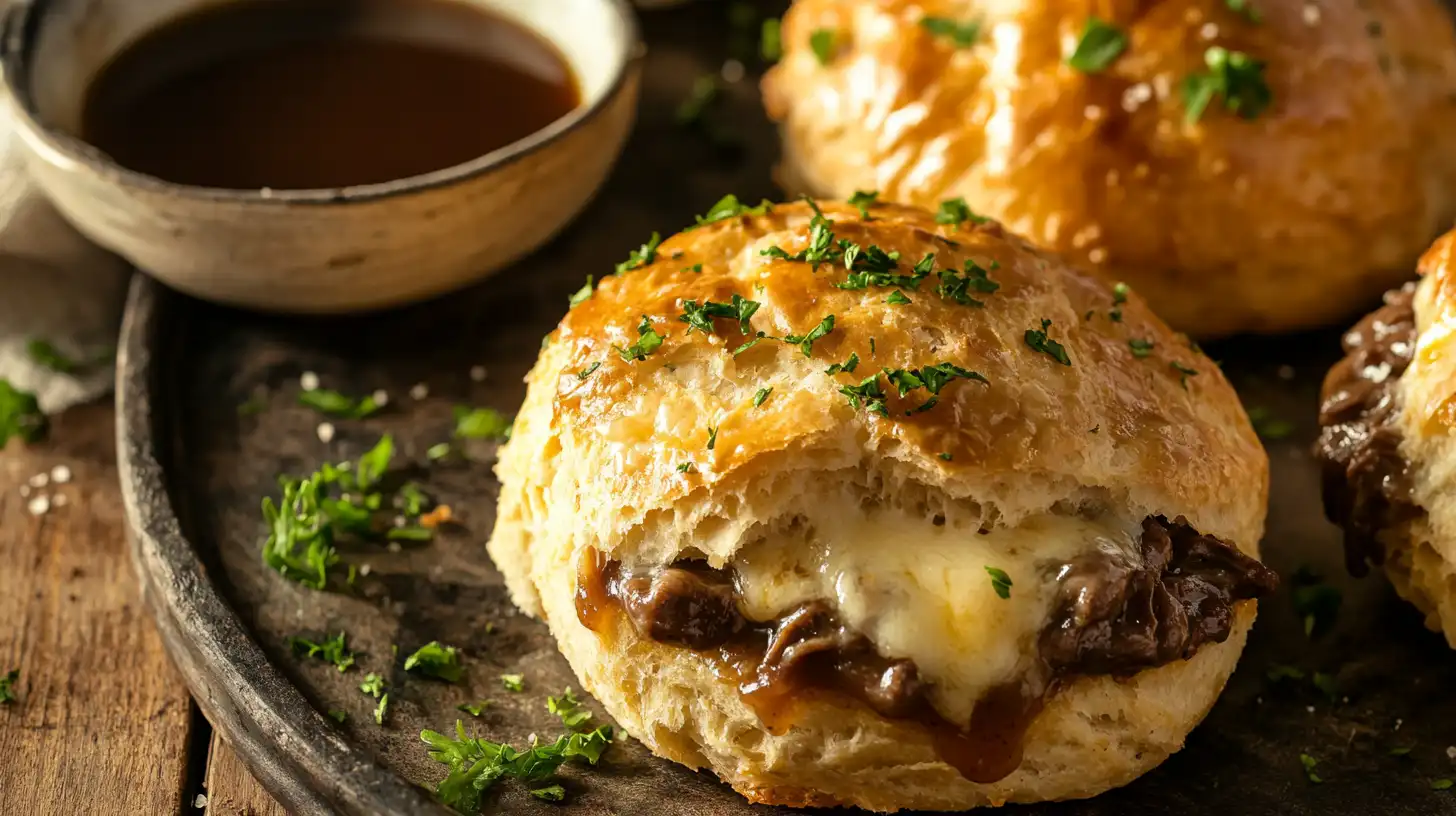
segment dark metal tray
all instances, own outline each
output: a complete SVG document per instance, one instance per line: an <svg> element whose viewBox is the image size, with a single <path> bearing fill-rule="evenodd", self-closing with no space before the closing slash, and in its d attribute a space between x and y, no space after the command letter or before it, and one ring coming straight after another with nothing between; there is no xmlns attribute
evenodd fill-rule
<svg viewBox="0 0 1456 816"><path fill-rule="evenodd" d="M485 552L497 488L486 457L428 468L428 488L457 511L463 526L423 547L346 549L347 560L372 567L352 594L314 592L267 571L260 562L260 497L276 494L277 474L305 475L323 462L356 457L386 432L394 434L404 460L423 464L425 447L449 437L454 404L489 405L511 414L523 396L522 377L585 274L606 271L655 229L670 234L727 191L751 200L777 196L769 180L776 140L759 109L754 77L727 88L709 115L716 131L737 134L737 148L676 125L673 111L698 75L717 69L731 45L719 3L644 15L649 45L640 124L604 193L565 235L523 263L466 292L402 310L348 319L292 320L227 310L191 300L139 276L131 293L122 341L118 390L121 467L137 570L170 652L208 717L277 799L301 813L420 813L440 810L428 793L445 769L426 758L420 729L448 731L461 716L481 735L516 742L561 731L543 699L575 681L544 626L515 613ZM1378 577L1355 582L1343 576L1337 533L1320 514L1317 469L1309 456L1319 380L1338 352L1337 330L1289 338L1240 340L1211 347L1248 404L1294 423L1292 435L1269 443L1273 483L1265 558L1287 578L1300 566L1312 567L1343 592L1343 607L1331 632L1310 640L1285 588L1264 605L1241 666L1216 708L1179 754L1143 779L1091 801L1010 809L1023 814L1456 814L1456 791L1433 790L1433 780L1456 775L1446 747L1456 742L1456 657ZM596 770L567 770L568 805L547 805L504 783L486 810L506 813L769 814L793 811L750 806L714 778L656 759L630 739L615 746ZM390 717L382 729L370 717L374 702L356 689L362 674L291 656L288 636L348 630L363 671L384 673L393 688ZM347 394L387 389L391 407L373 419L340 422L332 445L318 441L318 415L294 401L303 370ZM459 687L405 676L390 646L406 653L434 638L464 648L469 674ZM1339 684L1334 702L1306 681L1271 682L1265 674L1275 663L1328 672ZM456 705L487 696L497 704L477 721L456 712ZM526 693L503 693L498 675L525 673ZM240 417L238 405L265 394L262 413ZM1306 778L1300 754L1318 758L1318 785ZM431 394L420 402L406 396L421 381ZM331 708L349 713L342 726L323 715ZM477 364L489 370L483 383L468 376Z"/></svg>

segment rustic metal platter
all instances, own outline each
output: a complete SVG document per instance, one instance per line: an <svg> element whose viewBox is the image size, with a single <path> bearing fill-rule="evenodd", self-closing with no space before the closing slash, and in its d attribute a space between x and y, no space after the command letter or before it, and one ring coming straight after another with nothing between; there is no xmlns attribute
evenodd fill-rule
<svg viewBox="0 0 1456 816"><path fill-rule="evenodd" d="M554 737L562 728L543 700L575 681L544 626L515 613L485 552L496 496L490 443L473 447L466 461L426 466L425 448L450 437L457 403L513 412L523 396L522 377L584 276L607 270L655 230L671 234L728 191L749 200L778 196L770 180L776 140L759 109L754 76L725 86L703 129L683 130L674 113L695 80L739 49L720 4L695 4L643 15L649 46L640 123L609 185L578 223L537 255L468 291L393 312L343 319L286 319L232 311L187 299L139 275L132 289L121 346L118 394L121 467L137 572L168 647L206 714L275 797L298 813L444 813L429 794L445 769L426 757L420 730L449 731L459 717L478 735L522 744L532 733ZM1432 784L1455 774L1456 656L1379 577L1356 581L1343 576L1337 531L1323 520L1311 444L1320 377L1338 353L1338 330L1287 338L1238 340L1210 347L1247 403L1292 424L1289 435L1269 442L1273 486L1264 558L1287 579L1278 596L1264 603L1241 666L1217 706L1180 753L1144 778L1094 800L1010 809L1015 814L1456 814L1456 793ZM424 546L346 546L345 559L368 570L350 592L317 592L283 579L262 566L260 499L277 493L276 477L359 456L386 432L395 435L398 455L460 522ZM504 783L485 808L498 813L777 814L794 811L750 806L714 778L655 759L637 743L623 739L594 770L566 768L567 804L545 804ZM329 444L318 438L319 415L297 403L300 374L315 371L325 386L355 395L387 390L389 407L365 421L339 421ZM1343 595L1331 630L1309 638L1290 598L1290 577L1302 566L1318 572ZM463 648L468 675L458 686L405 675L398 656L436 639ZM342 631L361 656L348 673L292 655L287 638ZM382 673L392 687L390 712L382 728L371 719L374 701L356 688L367 671ZM1307 680L1271 680L1266 673L1278 664L1327 673L1337 684L1332 697ZM476 720L455 707L484 697L495 704ZM501 673L525 674L523 693L503 692ZM1318 760L1315 783L1306 774L1300 755ZM407 395L421 382L430 393L422 400ZM347 713L342 725L325 716L332 709ZM252 402L263 409L244 416L238 406Z"/></svg>

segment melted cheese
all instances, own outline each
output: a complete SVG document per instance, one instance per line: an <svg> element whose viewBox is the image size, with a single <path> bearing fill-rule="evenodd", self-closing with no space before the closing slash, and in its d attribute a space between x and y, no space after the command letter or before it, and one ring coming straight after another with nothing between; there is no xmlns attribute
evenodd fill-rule
<svg viewBox="0 0 1456 816"><path fill-rule="evenodd" d="M1049 515L1027 520L1016 528L984 533L951 525L935 526L892 510L821 512L809 520L743 548L735 558L744 613L753 620L770 620L801 603L825 599L835 606L842 621L868 637L884 657L913 659L922 678L933 683L932 701L943 716L955 723L967 724L977 699L994 686L1021 680L1033 665L1039 635L1054 609L1057 569L1076 556L1100 549L1136 552L1136 528ZM1013 582L1007 599L998 596L986 567L1003 569Z"/></svg>

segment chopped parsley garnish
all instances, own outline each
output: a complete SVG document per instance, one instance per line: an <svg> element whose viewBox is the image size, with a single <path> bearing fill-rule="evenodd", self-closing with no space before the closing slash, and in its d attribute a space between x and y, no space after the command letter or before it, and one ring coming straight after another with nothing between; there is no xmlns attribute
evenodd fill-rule
<svg viewBox="0 0 1456 816"><path fill-rule="evenodd" d="M749 340L732 350L731 355L735 357L756 345L762 340L768 338L764 332L759 331Z"/></svg>
<svg viewBox="0 0 1456 816"><path fill-rule="evenodd" d="M339 724L343 724L347 718L347 714L345 711L336 709L330 709L327 713L328 716Z"/></svg>
<svg viewBox="0 0 1456 816"><path fill-rule="evenodd" d="M862 219L867 221L873 219L869 212L869 207L876 205L879 193L876 191L857 191L848 199L848 203L858 209L861 215Z"/></svg>
<svg viewBox="0 0 1456 816"><path fill-rule="evenodd" d="M426 451L426 456L429 461L437 461L444 458L449 455L451 451L451 447L449 443L438 443L429 447Z"/></svg>
<svg viewBox="0 0 1456 816"><path fill-rule="evenodd" d="M845 281L832 284L837 288L845 290L861 290L870 287L894 287L917 290L921 282L930 274L934 264L934 254L928 254L912 268L912 274L907 276L894 273L898 266L899 256L897 252L888 253L874 244L866 249L847 241L843 241L843 259L849 272Z"/></svg>
<svg viewBox="0 0 1456 816"><path fill-rule="evenodd" d="M812 344L832 332L835 324L835 316L831 314L823 318L820 323L804 335L787 335L783 338L784 342L797 345L806 357L812 357Z"/></svg>
<svg viewBox="0 0 1456 816"><path fill-rule="evenodd" d="M584 761L594 766L612 742L612 728L604 725L589 733L575 732L561 736L554 743L533 745L521 752L509 745L467 736L462 721L456 720L456 740L428 729L420 733L421 740L429 746L428 757L449 767L449 775L437 785L436 792L441 802L461 813L470 814L478 813L483 795L498 781L504 778L517 779L542 798L557 801L559 785L542 785L553 779L560 766L569 760Z"/></svg>
<svg viewBox="0 0 1456 816"><path fill-rule="evenodd" d="M874 413L887 417L889 412L885 402L885 394L879 380L879 373L875 373L866 378L856 385L848 385L842 386L838 389L840 393L846 396L852 408L858 410L863 407L867 412Z"/></svg>
<svg viewBox="0 0 1456 816"><path fill-rule="evenodd" d="M665 337L654 330L648 317L644 315L637 329L639 337L635 343L625 348L613 346L624 362L641 361L660 348Z"/></svg>
<svg viewBox="0 0 1456 816"><path fill-rule="evenodd" d="M910 391L923 388L931 394L930 399L913 409L906 411L907 415L928 410L938 404L938 395L947 384L956 379L965 379L985 383L989 382L983 375L947 362L936 365L927 366L917 369L883 369L887 379L891 385L895 386L901 398L906 396Z"/></svg>
<svg viewBox="0 0 1456 816"><path fill-rule="evenodd" d="M679 104L675 112L675 120L680 126L689 127L700 124L704 115L718 98L721 89L718 73L705 73L696 78L688 94ZM619 263L618 273L625 271ZM636 267L629 265L628 269Z"/></svg>
<svg viewBox="0 0 1456 816"><path fill-rule="evenodd" d="M569 297L569 308L573 309L590 299L594 292L594 276L588 274L584 285Z"/></svg>
<svg viewBox="0 0 1456 816"><path fill-rule="evenodd" d="M754 216L763 215L772 210L772 203L764 199L757 207L750 207L741 203L736 195L728 194L717 202L703 215L695 216L695 224L686 229L690 230L695 228L740 216Z"/></svg>
<svg viewBox="0 0 1456 816"><path fill-rule="evenodd" d="M709 426L706 448L709 452L715 449L719 427L717 426Z"/></svg>
<svg viewBox="0 0 1456 816"><path fill-rule="evenodd" d="M489 407L471 408L464 406L455 406L453 414L456 422L454 434L457 439L480 439L509 440L511 436L513 420L499 411Z"/></svg>
<svg viewBox="0 0 1456 816"><path fill-rule="evenodd" d="M837 50L835 30L824 28L813 30L810 36L809 41L810 47L821 66L828 66L833 60Z"/></svg>
<svg viewBox="0 0 1456 816"><path fill-rule="evenodd" d="M562 802L565 798L565 790L563 786L558 784L548 786L529 790L532 796L545 801L556 802Z"/></svg>
<svg viewBox="0 0 1456 816"><path fill-rule="evenodd" d="M1430 785L1432 790L1441 791L1449 790L1454 786L1456 786L1456 782L1449 778L1439 778L1432 781Z"/></svg>
<svg viewBox="0 0 1456 816"><path fill-rule="evenodd" d="M429 528L416 525L407 525L390 528L386 533L386 539L390 541L429 541L433 539L433 531Z"/></svg>
<svg viewBox="0 0 1456 816"><path fill-rule="evenodd" d="M1183 365L1175 361L1170 361L1170 367L1180 375L1180 384L1186 391L1188 377L1195 376L1199 373L1196 370Z"/></svg>
<svg viewBox="0 0 1456 816"><path fill-rule="evenodd" d="M762 24L760 40L760 55L766 62L776 62L782 57L782 40L781 19L773 17L769 17L764 20Z"/></svg>
<svg viewBox="0 0 1456 816"><path fill-rule="evenodd" d="M17 437L27 443L39 442L45 435L48 427L47 417L40 411L37 399L34 394L14 388L7 380L0 378L0 448L4 447L12 436Z"/></svg>
<svg viewBox="0 0 1456 816"><path fill-rule="evenodd" d="M1140 359L1145 358L1151 355L1154 347L1154 341L1145 339L1132 338L1128 340L1129 347L1134 357Z"/></svg>
<svg viewBox="0 0 1456 816"><path fill-rule="evenodd" d="M1087 21L1074 51L1066 60L1069 66L1085 73L1097 73L1106 69L1120 56L1127 47L1128 41L1126 34L1114 25L1095 16L1090 16Z"/></svg>
<svg viewBox="0 0 1456 816"><path fill-rule="evenodd" d="M0 703L11 703L19 699L14 688L20 676L19 669L12 669L4 675L0 677Z"/></svg>
<svg viewBox="0 0 1456 816"><path fill-rule="evenodd" d="M452 646L444 646L435 640L421 647L404 661L404 670L456 683L463 678L464 669L460 662L458 650Z"/></svg>
<svg viewBox="0 0 1456 816"><path fill-rule="evenodd" d="M384 693L379 698L378 703L373 713L373 718L377 725L382 725L388 709L389 701L389 693Z"/></svg>
<svg viewBox="0 0 1456 816"><path fill-rule="evenodd" d="M592 713L581 704L570 687L567 687L560 697L547 696L547 710L558 717L567 728L574 730L593 717Z"/></svg>
<svg viewBox="0 0 1456 816"><path fill-rule="evenodd" d="M998 596L1003 599L1009 598L1011 588L1013 584L1012 580L1004 570L986 565L984 569L990 577L993 589Z"/></svg>
<svg viewBox="0 0 1456 816"><path fill-rule="evenodd" d="M974 20L962 22L950 18L926 16L920 20L920 25L933 36L947 39L958 48L971 48L979 38L982 25L981 20Z"/></svg>
<svg viewBox="0 0 1456 816"><path fill-rule="evenodd" d="M935 291L944 299L966 306L983 307L984 302L971 296L971 291L988 294L993 293L1000 288L1000 284L989 279L988 270L982 267L973 260L968 260L964 262L963 271L959 273L952 269L943 269L938 272L939 283Z"/></svg>
<svg viewBox="0 0 1456 816"><path fill-rule="evenodd" d="M263 499L262 512L270 531L263 547L263 559L267 566L288 578L311 588L321 590L327 585L328 570L340 560L333 546L333 530L320 506L320 492L324 485L322 472L304 480L282 479L283 494L277 506L269 496Z"/></svg>
<svg viewBox="0 0 1456 816"><path fill-rule="evenodd" d="M349 419L362 419L379 411L381 407L372 396L353 398L336 391L320 389L299 392L298 402L330 416Z"/></svg>
<svg viewBox="0 0 1456 816"><path fill-rule="evenodd" d="M504 690L512 692L522 692L524 688L524 676L521 674L502 674L500 677Z"/></svg>
<svg viewBox="0 0 1456 816"><path fill-rule="evenodd" d="M1326 696L1329 701L1334 702L1338 697L1338 687L1336 679L1333 675L1323 672L1315 671L1311 678L1312 685Z"/></svg>
<svg viewBox="0 0 1456 816"><path fill-rule="evenodd" d="M1291 595L1296 615L1303 621L1304 631L1307 637L1315 638L1332 628L1337 617L1343 600L1340 590L1323 582L1320 576L1307 568L1302 567L1293 575Z"/></svg>
<svg viewBox="0 0 1456 816"><path fill-rule="evenodd" d="M1278 682L1286 679L1301 680L1306 677L1306 673L1302 670L1293 666L1282 664L1273 664L1266 672L1266 678L1272 682Z"/></svg>
<svg viewBox="0 0 1456 816"><path fill-rule="evenodd" d="M657 250L661 243L660 234L654 231L649 240L636 250L631 251L627 260L616 265L615 272L619 275L652 263L656 260Z"/></svg>
<svg viewBox="0 0 1456 816"><path fill-rule="evenodd" d="M1072 364L1069 356L1064 347L1056 341L1050 339L1047 330L1053 322L1048 319L1042 319L1040 329L1027 329L1024 335L1024 340L1027 345L1034 350L1045 354L1064 366L1068 366Z"/></svg>
<svg viewBox="0 0 1456 816"><path fill-rule="evenodd" d="M576 373L579 380L584 380L601 367L602 363L597 361Z"/></svg>
<svg viewBox="0 0 1456 816"><path fill-rule="evenodd" d="M701 273L703 269L703 264L698 263L691 266L684 267L679 271L686 272Z"/></svg>
<svg viewBox="0 0 1456 816"><path fill-rule="evenodd" d="M948 452L942 452L937 454L939 458L943 460L948 462L953 460L953 455Z"/></svg>
<svg viewBox="0 0 1456 816"><path fill-rule="evenodd" d="M696 465L692 462L683 462L676 466L676 472L685 474L697 472Z"/></svg>
<svg viewBox="0 0 1456 816"><path fill-rule="evenodd" d="M907 305L913 302L901 291L897 289L886 298L886 303L892 305Z"/></svg>
<svg viewBox="0 0 1456 816"><path fill-rule="evenodd" d="M1393 757L1401 757L1408 756L1415 746L1399 746L1390 749L1387 754Z"/></svg>
<svg viewBox="0 0 1456 816"><path fill-rule="evenodd" d="M968 205L964 197L958 197L940 202L935 218L936 224L949 225L957 225L967 222L978 224L985 223L991 219L975 214Z"/></svg>
<svg viewBox="0 0 1456 816"><path fill-rule="evenodd" d="M372 672L367 674L359 686L359 690L364 693L378 699L385 693L386 685L382 676Z"/></svg>
<svg viewBox="0 0 1456 816"><path fill-rule="evenodd" d="M1262 16L1254 6L1251 0L1225 0L1225 4L1228 9L1243 16L1250 22L1257 24L1262 22Z"/></svg>
<svg viewBox="0 0 1456 816"><path fill-rule="evenodd" d="M768 398L773 391L773 387L765 387L759 389L755 394L752 400L753 407L760 407Z"/></svg>
<svg viewBox="0 0 1456 816"><path fill-rule="evenodd" d="M1266 408L1256 406L1248 409L1247 414L1258 436L1267 441L1276 441L1286 438L1294 432L1294 423L1275 416Z"/></svg>
<svg viewBox="0 0 1456 816"><path fill-rule="evenodd" d="M1213 45L1204 52L1208 72L1188 75L1181 86L1185 109L1185 122L1195 124L1215 97L1222 96L1225 108L1245 119L1256 118L1272 101L1272 93L1264 77L1265 64L1237 51L1232 51Z"/></svg>
<svg viewBox="0 0 1456 816"><path fill-rule="evenodd" d="M1130 290L1126 283L1118 282L1113 285L1113 293L1112 306L1118 306L1127 302L1128 296Z"/></svg>
<svg viewBox="0 0 1456 816"><path fill-rule="evenodd" d="M1318 764L1318 760L1307 754L1302 753L1299 757L1302 766L1309 781L1317 784L1323 782L1322 778L1316 773L1315 769Z"/></svg>
<svg viewBox="0 0 1456 816"><path fill-rule="evenodd" d="M488 709L492 703L490 700L481 700L474 703L464 703L457 706L457 710L467 713L474 717L480 717L484 711Z"/></svg>
<svg viewBox="0 0 1456 816"><path fill-rule="evenodd" d="M36 338L29 341L27 345L27 353L31 360L37 364L52 371L63 374L73 374L84 366L80 362L62 353L50 342L41 338Z"/></svg>
<svg viewBox="0 0 1456 816"><path fill-rule="evenodd" d="M856 353L851 353L848 359L843 363L836 363L831 365L824 370L826 374L833 375L841 372L848 373L853 373L858 366L860 361Z"/></svg>
<svg viewBox="0 0 1456 816"><path fill-rule="evenodd" d="M355 654L347 649L346 633L342 632L319 643L300 637L291 637L289 641L290 647L295 653L308 657L313 657L333 664L342 673L355 664Z"/></svg>
<svg viewBox="0 0 1456 816"><path fill-rule="evenodd" d="M732 295L730 304L707 301L700 305L694 300L686 300L683 305L684 311L678 320L688 324L688 335L695 329L708 333L713 331L713 318L725 318L737 320L741 331L746 334L750 331L749 321L752 316L761 306L759 302L746 299L736 293Z"/></svg>

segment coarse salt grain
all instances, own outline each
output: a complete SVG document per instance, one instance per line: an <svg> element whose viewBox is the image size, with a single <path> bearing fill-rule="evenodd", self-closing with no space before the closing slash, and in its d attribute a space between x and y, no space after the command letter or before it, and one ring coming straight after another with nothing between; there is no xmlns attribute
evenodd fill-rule
<svg viewBox="0 0 1456 816"><path fill-rule="evenodd" d="M743 63L737 60L731 59L724 62L720 73L723 80L728 83L736 83L742 80L745 75L745 69Z"/></svg>
<svg viewBox="0 0 1456 816"><path fill-rule="evenodd" d="M395 541L390 541L387 545L388 552L393 553L397 553L401 552L402 548L399 542Z"/></svg>
<svg viewBox="0 0 1456 816"><path fill-rule="evenodd" d="M30 514L34 516L38 516L43 515L49 511L50 507L50 502L47 496L43 494L37 496L29 501L27 508Z"/></svg>
<svg viewBox="0 0 1456 816"><path fill-rule="evenodd" d="M72 477L72 471L65 465L57 465L52 470L50 476L51 480L57 484L64 484L69 482Z"/></svg>
<svg viewBox="0 0 1456 816"><path fill-rule="evenodd" d="M1456 746L1449 746L1446 750L1446 754L1449 759L1456 760Z"/></svg>
<svg viewBox="0 0 1456 816"><path fill-rule="evenodd" d="M21 497L28 497L32 490L29 484L22 484L19 489L19 493Z"/></svg>
<svg viewBox="0 0 1456 816"><path fill-rule="evenodd" d="M411 398L417 401L426 399L430 391L425 383L418 383L410 389L409 394Z"/></svg>
<svg viewBox="0 0 1456 816"><path fill-rule="evenodd" d="M1213 40L1218 36L1219 30L1217 24L1210 22L1204 24L1200 30L1200 34L1204 40Z"/></svg>
<svg viewBox="0 0 1456 816"><path fill-rule="evenodd" d="M406 518L402 515L398 515L394 517L393 526L397 528L402 528L406 526L407 522Z"/></svg>
<svg viewBox="0 0 1456 816"><path fill-rule="evenodd" d="M39 473L30 477L29 482L30 486L38 488L45 487L49 482L49 475L45 473Z"/></svg>
<svg viewBox="0 0 1456 816"><path fill-rule="evenodd" d="M1401 727L1403 723L1403 719L1397 718L1394 726L1394 730L1398 731Z"/></svg>
<svg viewBox="0 0 1456 816"><path fill-rule="evenodd" d="M375 403L381 407L387 405L389 401L388 393L383 389L378 389L373 393L372 397Z"/></svg>
<svg viewBox="0 0 1456 816"><path fill-rule="evenodd" d="M371 574L372 570L371 564L365 563L359 569L359 574L362 576L367 576Z"/></svg>
<svg viewBox="0 0 1456 816"><path fill-rule="evenodd" d="M327 444L333 440L336 430L333 424L324 421L317 426L317 435L320 441Z"/></svg>
<svg viewBox="0 0 1456 816"><path fill-rule="evenodd" d="M1282 365L1277 369L1277 374L1280 379L1287 380L1292 380L1295 376L1295 369L1289 365Z"/></svg>
<svg viewBox="0 0 1456 816"><path fill-rule="evenodd" d="M1313 706L1307 706L1306 711L1307 709L1307 713L1312 714L1316 713L1315 712L1315 707Z"/></svg>
<svg viewBox="0 0 1456 816"><path fill-rule="evenodd" d="M1307 26L1315 26L1321 21L1321 9L1316 5L1311 3L1305 5L1303 9L1303 19Z"/></svg>
<svg viewBox="0 0 1456 816"><path fill-rule="evenodd" d="M200 809L206 807L208 803L208 797L204 794L198 794L193 801L193 806Z"/></svg>
<svg viewBox="0 0 1456 816"><path fill-rule="evenodd" d="M471 368L469 374L471 380L475 382L483 382L487 376L487 371L484 366L476 365Z"/></svg>
<svg viewBox="0 0 1456 816"><path fill-rule="evenodd" d="M68 502L66 494L56 494L52 500L53 506L58 507L65 506Z"/></svg>
<svg viewBox="0 0 1456 816"><path fill-rule="evenodd" d="M300 377L300 387L305 391L313 391L318 389L320 385L320 381L318 376L315 372L309 371L304 371Z"/></svg>

